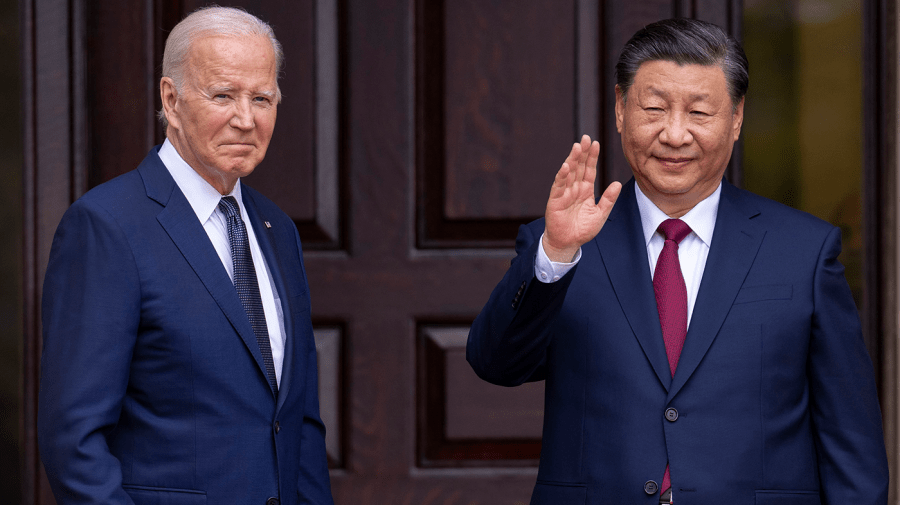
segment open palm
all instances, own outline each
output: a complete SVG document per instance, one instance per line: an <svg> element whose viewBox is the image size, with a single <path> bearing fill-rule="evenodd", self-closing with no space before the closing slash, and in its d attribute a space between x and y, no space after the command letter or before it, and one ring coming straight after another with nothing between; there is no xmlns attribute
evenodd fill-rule
<svg viewBox="0 0 900 505"><path fill-rule="evenodd" d="M552 186L545 213L545 230L543 244L546 253L552 261L570 262L581 246L595 237L603 226L621 190L621 184L613 181L596 204L594 198L594 184L596 177L596 167L599 155L599 143L584 135L579 143L574 144L569 155L558 172Z"/></svg>

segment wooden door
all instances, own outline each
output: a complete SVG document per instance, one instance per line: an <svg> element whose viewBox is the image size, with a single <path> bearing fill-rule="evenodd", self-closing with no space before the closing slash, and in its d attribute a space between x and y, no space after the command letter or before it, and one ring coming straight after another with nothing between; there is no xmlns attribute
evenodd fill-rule
<svg viewBox="0 0 900 505"><path fill-rule="evenodd" d="M320 392L334 496L338 504L527 504L538 468L544 389L540 383L509 389L488 385L474 376L463 355L468 327L509 265L517 227L542 215L550 185L572 142L585 132L602 141L602 184L631 177L613 124L613 67L620 49L633 32L650 21L673 16L702 17L738 31L740 1L484 0L250 0L219 3L240 6L272 23L286 53L281 85L284 96L268 157L246 182L276 201L296 222L304 243L319 357ZM88 188L134 167L161 135L153 117L158 105L159 62L166 32L179 18L206 3L198 0L78 0L57 6L72 9L62 19L73 36L44 38L64 47L73 91L62 106L70 120L57 125L69 147L48 160L31 160L37 183L30 195L37 210L31 233L34 283L30 288L30 312L34 315L53 222L72 200ZM37 503L50 503L32 439L39 329L30 318L26 407L27 493ZM56 125L54 116L39 112L31 116L36 125ZM30 139L36 150L53 142L37 133ZM64 192L50 181L65 173ZM50 0L25 2L40 11Z"/></svg>

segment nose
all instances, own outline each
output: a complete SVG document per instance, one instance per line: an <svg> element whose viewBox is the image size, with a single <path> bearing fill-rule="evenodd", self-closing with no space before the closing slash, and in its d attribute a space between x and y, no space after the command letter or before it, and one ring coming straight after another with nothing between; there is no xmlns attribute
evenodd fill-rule
<svg viewBox="0 0 900 505"><path fill-rule="evenodd" d="M249 99L235 100L234 112L230 122L232 127L242 130L249 130L255 127L255 121L252 107Z"/></svg>
<svg viewBox="0 0 900 505"><path fill-rule="evenodd" d="M683 145L689 144L693 141L693 137L687 126L687 121L683 114L677 113L671 113L668 117L664 126L659 136L661 142L672 147L679 147Z"/></svg>

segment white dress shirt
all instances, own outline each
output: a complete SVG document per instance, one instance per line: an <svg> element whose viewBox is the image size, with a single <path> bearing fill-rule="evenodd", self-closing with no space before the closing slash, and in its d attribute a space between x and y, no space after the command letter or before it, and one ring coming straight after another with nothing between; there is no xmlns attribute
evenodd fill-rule
<svg viewBox="0 0 900 505"><path fill-rule="evenodd" d="M700 202L681 218L692 230L680 243L678 251L679 260L686 287L688 299L688 325L689 325L705 267L714 231L721 191L721 182L716 190L708 197ZM664 236L656 230L661 223L669 217L644 195L636 183L634 187L647 249L649 267L652 279L655 272L656 263L664 245ZM582 254L580 249L571 263L551 262L543 248L542 237L535 260L535 275L538 280L545 283L557 281L579 262Z"/></svg>
<svg viewBox="0 0 900 505"><path fill-rule="evenodd" d="M260 294L265 315L277 383L280 385L285 343L284 320L281 302L248 216L241 197L241 185L239 179L230 195L222 195L185 162L171 143L166 139L158 154L161 160L190 204L207 234L230 278L234 281L233 264L230 242L228 235L226 216L218 207L219 202L223 196L233 196L237 202L247 231L249 244L259 286Z"/></svg>

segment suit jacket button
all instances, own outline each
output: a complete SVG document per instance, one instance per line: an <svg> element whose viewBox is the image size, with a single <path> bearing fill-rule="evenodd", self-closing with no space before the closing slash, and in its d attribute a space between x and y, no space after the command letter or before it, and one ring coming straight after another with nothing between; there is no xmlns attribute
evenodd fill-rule
<svg viewBox="0 0 900 505"><path fill-rule="evenodd" d="M280 505L280 503L279 499L274 497L267 498L266 505Z"/></svg>
<svg viewBox="0 0 900 505"><path fill-rule="evenodd" d="M673 422L677 420L679 416L678 411L674 408L668 408L665 412L665 417L668 421Z"/></svg>
<svg viewBox="0 0 900 505"><path fill-rule="evenodd" d="M274 426L274 430L277 435L280 431L280 423L277 421L275 421Z"/></svg>
<svg viewBox="0 0 900 505"><path fill-rule="evenodd" d="M658 484L652 480L648 480L644 485L644 492L648 495L654 495L659 491Z"/></svg>

